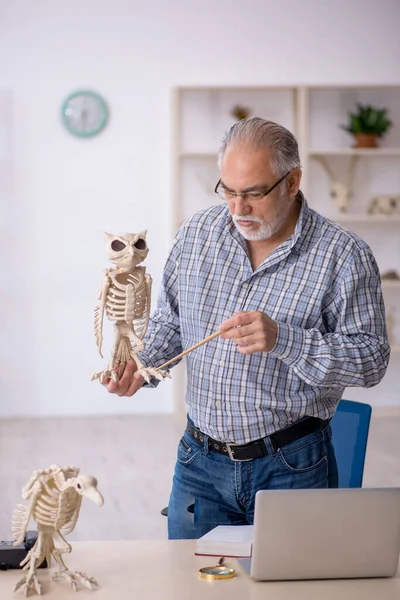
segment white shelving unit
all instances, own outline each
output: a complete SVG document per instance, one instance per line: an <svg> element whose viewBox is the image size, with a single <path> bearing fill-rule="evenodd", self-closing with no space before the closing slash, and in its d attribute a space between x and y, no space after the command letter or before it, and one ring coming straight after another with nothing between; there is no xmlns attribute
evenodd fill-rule
<svg viewBox="0 0 400 600"><path fill-rule="evenodd" d="M395 270L400 274L400 205L396 213L389 216L368 214L369 203L375 195L400 195L400 85L374 86L313 86L219 87L183 87L175 89L173 95L173 235L186 217L197 210L218 203L213 189L220 176L217 166L217 154L223 133L236 121L230 112L235 105L247 106L252 114L281 123L292 131L298 139L303 171L302 188L311 207L346 228L355 231L371 246L381 271ZM348 113L354 109L357 102L387 108L393 126L380 142L380 148L362 149L351 148L353 141L350 135L338 126L347 123ZM348 170L350 161L354 161L353 193L347 213L339 213L329 196L329 180L320 163L321 158L328 162L336 177L343 180ZM392 345L392 360L397 363L400 352L400 281L384 280L382 286L387 307L396 312L396 328ZM387 375L380 389L386 385L387 404L400 404L400 399L395 392L396 382Z"/></svg>

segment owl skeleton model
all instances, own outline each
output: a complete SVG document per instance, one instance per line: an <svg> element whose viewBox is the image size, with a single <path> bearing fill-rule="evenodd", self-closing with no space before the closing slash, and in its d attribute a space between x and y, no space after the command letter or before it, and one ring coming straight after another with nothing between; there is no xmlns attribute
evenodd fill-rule
<svg viewBox="0 0 400 600"><path fill-rule="evenodd" d="M137 365L139 374L148 382L152 376L160 380L170 376L168 372L150 367L146 368L140 360L138 354L145 346L143 339L147 329L150 313L151 290L152 280L144 266L138 266L146 257L148 253L148 247L146 241L146 231L136 234L113 235L105 233L107 243L109 260L116 265L105 270L103 282L98 294L100 305L95 308L94 326L96 342L101 356L102 344L103 319L105 313L110 321L114 321L114 340L111 353L111 358L106 370L93 375L91 380L99 378L101 382L110 378L114 381L118 381L117 366L123 367L129 359L133 359Z"/></svg>
<svg viewBox="0 0 400 600"><path fill-rule="evenodd" d="M79 474L79 469L75 467L62 467L52 464L49 468L35 471L23 489L22 494L23 498L31 500L29 506L17 505L12 518L12 530L15 541L13 545L17 546L23 541L31 516L37 524L38 536L35 544L21 563L22 568L28 572L17 584L14 591L21 590L27 597L31 592L41 595L41 585L36 574L36 570L45 559L49 568L51 564L51 556L57 562L59 569L52 579L64 579L69 582L74 591L78 590L78 585L82 584L90 589L98 587L96 580L79 571L73 572L68 570L62 558L62 554L71 552L71 548L64 536L74 530L78 519L83 495L94 501L100 507L103 503L103 497L97 489L97 480L93 477Z"/></svg>

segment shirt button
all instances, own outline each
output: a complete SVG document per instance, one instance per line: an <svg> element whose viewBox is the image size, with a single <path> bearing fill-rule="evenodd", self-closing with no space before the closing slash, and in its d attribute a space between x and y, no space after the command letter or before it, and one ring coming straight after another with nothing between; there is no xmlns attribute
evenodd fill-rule
<svg viewBox="0 0 400 600"><path fill-rule="evenodd" d="M216 401L215 405L217 406L215 407L219 407L217 408L221 407L221 402L220 401Z"/></svg>
<svg viewBox="0 0 400 600"><path fill-rule="evenodd" d="M245 282L244 284L243 282L243 287L246 288L247 288L249 284Z"/></svg>
<svg viewBox="0 0 400 600"><path fill-rule="evenodd" d="M223 360L221 360L220 363L221 366L225 366L225 361Z"/></svg>

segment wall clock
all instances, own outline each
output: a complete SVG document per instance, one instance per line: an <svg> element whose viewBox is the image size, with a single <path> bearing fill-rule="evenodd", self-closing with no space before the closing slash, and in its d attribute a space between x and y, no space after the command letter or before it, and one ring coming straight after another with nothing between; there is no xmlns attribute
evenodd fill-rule
<svg viewBox="0 0 400 600"><path fill-rule="evenodd" d="M88 90L80 90L69 95L65 100L62 106L61 113L63 122L68 131L72 134L81 137L90 137L95 135L102 131L107 124L109 115L107 105L104 99L98 93Z"/></svg>

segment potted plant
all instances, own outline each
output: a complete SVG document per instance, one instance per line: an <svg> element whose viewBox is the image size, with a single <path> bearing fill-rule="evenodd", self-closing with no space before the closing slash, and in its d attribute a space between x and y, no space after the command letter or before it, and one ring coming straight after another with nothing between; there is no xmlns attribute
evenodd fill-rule
<svg viewBox="0 0 400 600"><path fill-rule="evenodd" d="M349 113L349 121L348 125L341 125L342 128L353 135L355 139L355 143L352 148L373 148L378 146L377 140L387 132L392 123L387 117L387 109L384 108L380 109L375 108L369 105L363 105L357 102L357 111L354 113Z"/></svg>

